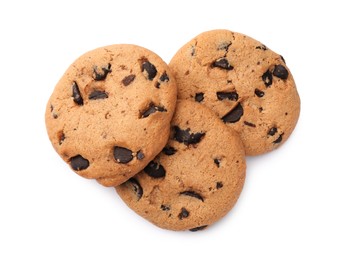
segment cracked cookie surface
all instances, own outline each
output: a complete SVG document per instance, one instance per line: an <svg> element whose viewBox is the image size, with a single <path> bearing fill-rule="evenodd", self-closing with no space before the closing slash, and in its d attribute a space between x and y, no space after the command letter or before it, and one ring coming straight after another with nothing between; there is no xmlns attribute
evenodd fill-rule
<svg viewBox="0 0 344 260"><path fill-rule="evenodd" d="M61 157L78 174L84 177L97 179L100 183L106 186L116 186L127 180L142 169L162 150L168 139L170 130L169 125L175 108L176 98L176 85L167 65L156 54L140 46L124 45L112 45L96 49L86 53L76 60L68 69L57 84L48 102L45 116L47 131L54 148Z"/></svg>
<svg viewBox="0 0 344 260"><path fill-rule="evenodd" d="M200 34L182 47L172 59L169 65L177 82L179 99L193 100L210 108L220 117L225 124L234 129L239 133L243 141L247 155L255 155L262 154L277 148L288 139L296 125L300 111L300 101L294 80L282 56L275 53L259 42L245 35L225 30L214 30Z"/></svg>
<svg viewBox="0 0 344 260"><path fill-rule="evenodd" d="M211 110L199 104L190 101L182 100L177 102L176 111L171 123L171 132L169 141L161 153L153 160L147 166L144 170L116 188L117 192L127 205L141 216L158 226L165 229L198 231L213 223L225 215L236 203L244 184L246 166L243 145L237 133L223 124Z"/></svg>

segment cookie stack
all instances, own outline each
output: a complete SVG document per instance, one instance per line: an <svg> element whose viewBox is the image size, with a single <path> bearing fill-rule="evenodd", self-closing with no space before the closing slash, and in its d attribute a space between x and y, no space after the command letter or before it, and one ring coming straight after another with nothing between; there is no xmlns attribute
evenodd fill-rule
<svg viewBox="0 0 344 260"><path fill-rule="evenodd" d="M300 113L300 101L293 78L282 56L275 53L259 42L245 35L225 30L215 30L200 34L182 47L168 65L154 52L138 46L125 44L102 47L84 54L71 65L57 84L48 102L45 117L48 135L56 151L71 168L82 177L95 179L104 186L115 187L118 193L128 206L143 217L161 228L173 230L201 230L223 217L234 206L244 185L246 165L244 155L259 155L275 149L286 141L295 127Z"/></svg>

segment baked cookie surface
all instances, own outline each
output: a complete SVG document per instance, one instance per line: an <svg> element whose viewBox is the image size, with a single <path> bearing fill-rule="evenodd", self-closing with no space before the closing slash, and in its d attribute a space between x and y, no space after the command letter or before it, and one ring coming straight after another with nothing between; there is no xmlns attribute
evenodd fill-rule
<svg viewBox="0 0 344 260"><path fill-rule="evenodd" d="M68 69L57 84L47 104L45 119L48 134L53 146L57 152L70 166L76 173L84 177L97 179L100 183L106 186L114 186L119 185L144 168L162 149L168 140L170 129L170 123L175 107L177 92L176 85L167 65L162 59L152 52L139 46L123 44L107 46L90 51L78 58Z"/></svg>
<svg viewBox="0 0 344 260"><path fill-rule="evenodd" d="M171 135L168 143L159 155L147 165L144 170L121 185L116 187L117 192L127 205L137 213L159 227L172 230L187 230L196 231L204 228L221 218L234 206L244 185L246 167L243 144L236 132L222 123L211 110L199 104L189 101L183 100L177 102L176 111L171 124Z"/></svg>
<svg viewBox="0 0 344 260"><path fill-rule="evenodd" d="M215 30L202 33L183 46L172 59L169 65L176 79L178 88L178 98L190 100L203 104L211 109L221 118L224 123L237 131L240 135L244 144L247 155L256 155L265 153L278 147L287 140L295 127L300 113L300 100L294 80L282 56L275 53L259 42L245 35L225 30Z"/></svg>

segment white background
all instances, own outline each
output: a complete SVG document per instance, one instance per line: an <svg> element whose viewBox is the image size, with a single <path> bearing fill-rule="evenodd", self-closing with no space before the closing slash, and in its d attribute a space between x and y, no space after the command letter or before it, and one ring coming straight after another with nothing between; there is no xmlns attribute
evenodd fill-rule
<svg viewBox="0 0 344 260"><path fill-rule="evenodd" d="M344 71L343 9L339 1L229 1L100 1L53 1L2 1L0 5L0 139L0 259L116 259L120 257L140 259L291 259L344 259L344 181L343 158L344 136L343 119L344 87L343 83ZM248 159L246 184L237 205L225 218L203 232L175 232L159 229L133 213L119 198L112 188L104 188L93 181L84 179L73 173L54 151L47 137L44 121L45 105L56 83L70 64L84 52L105 45L120 43L138 44L154 51L167 62L182 45L201 32L219 28L228 29L246 34L262 42L271 49L283 55L296 81L302 104L299 122L291 138L279 149L266 155Z"/></svg>

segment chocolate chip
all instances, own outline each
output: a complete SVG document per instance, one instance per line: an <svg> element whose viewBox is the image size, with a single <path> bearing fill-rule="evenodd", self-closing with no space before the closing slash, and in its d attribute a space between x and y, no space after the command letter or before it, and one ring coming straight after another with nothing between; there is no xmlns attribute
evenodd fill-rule
<svg viewBox="0 0 344 260"><path fill-rule="evenodd" d="M154 113L158 111L159 112L165 112L167 111L164 107L160 106L156 106L153 102L151 103L150 103L148 108L142 113L141 114L141 118L145 118Z"/></svg>
<svg viewBox="0 0 344 260"><path fill-rule="evenodd" d="M216 158L215 157L214 162L217 166L218 167L220 167L220 159Z"/></svg>
<svg viewBox="0 0 344 260"><path fill-rule="evenodd" d="M133 159L132 151L128 149L123 147L115 146L113 152L115 160L119 163L121 163L125 164L129 162Z"/></svg>
<svg viewBox="0 0 344 260"><path fill-rule="evenodd" d="M256 49L260 49L266 51L267 49L267 48L263 43L261 46L257 46Z"/></svg>
<svg viewBox="0 0 344 260"><path fill-rule="evenodd" d="M276 65L273 71L273 75L279 78L284 80L288 78L289 73L287 69L282 65Z"/></svg>
<svg viewBox="0 0 344 260"><path fill-rule="evenodd" d="M144 159L145 156L143 152L142 151L138 151L136 155L136 157L139 161L140 160Z"/></svg>
<svg viewBox="0 0 344 260"><path fill-rule="evenodd" d="M72 94L73 100L76 104L81 105L83 105L83 99L80 93L79 87L78 86L76 82L73 82L72 89Z"/></svg>
<svg viewBox="0 0 344 260"><path fill-rule="evenodd" d="M251 127L255 127L257 126L253 123L246 121L244 121L244 124Z"/></svg>
<svg viewBox="0 0 344 260"><path fill-rule="evenodd" d="M195 46L191 46L191 56L194 56L195 54Z"/></svg>
<svg viewBox="0 0 344 260"><path fill-rule="evenodd" d="M166 70L161 76L159 79L161 82L168 82L169 80L169 78L166 72Z"/></svg>
<svg viewBox="0 0 344 260"><path fill-rule="evenodd" d="M136 76L134 74L130 74L132 75L129 75L123 78L122 81L123 85L126 86L127 86L133 82Z"/></svg>
<svg viewBox="0 0 344 260"><path fill-rule="evenodd" d="M286 62L283 56L281 54L280 56L281 60L286 64Z"/></svg>
<svg viewBox="0 0 344 260"><path fill-rule="evenodd" d="M240 103L238 103L236 107L229 112L221 118L225 123L234 123L238 121L239 121L242 116L244 112L242 107Z"/></svg>
<svg viewBox="0 0 344 260"><path fill-rule="evenodd" d="M266 87L269 87L272 83L272 75L270 71L268 70L262 75L262 79Z"/></svg>
<svg viewBox="0 0 344 260"><path fill-rule="evenodd" d="M204 93L200 92L201 93L196 93L195 97L195 101L200 102L204 100Z"/></svg>
<svg viewBox="0 0 344 260"><path fill-rule="evenodd" d="M164 211L169 211L170 210L170 206L165 205L161 205L162 206L160 208Z"/></svg>
<svg viewBox="0 0 344 260"><path fill-rule="evenodd" d="M194 232L198 231L203 230L208 226L206 225L202 226L196 227L195 228L189 229L189 231Z"/></svg>
<svg viewBox="0 0 344 260"><path fill-rule="evenodd" d="M153 80L157 73L156 67L147 60L144 60L142 64L141 71L144 72L144 70L147 74L147 78L152 81Z"/></svg>
<svg viewBox="0 0 344 260"><path fill-rule="evenodd" d="M102 73L98 73L98 71L97 66L94 67L93 72L93 78L97 81L105 80L106 76L107 78L108 73L112 72L111 68L111 64L109 63L108 62L107 67L103 67L100 69L104 72Z"/></svg>
<svg viewBox="0 0 344 260"><path fill-rule="evenodd" d="M225 42L221 43L218 47L218 50L225 50L227 53L230 46L232 43L233 42Z"/></svg>
<svg viewBox="0 0 344 260"><path fill-rule="evenodd" d="M143 190L139 182L134 178L130 178L129 180L124 183L124 185L131 189L136 195L137 196L137 200L140 200L143 194Z"/></svg>
<svg viewBox="0 0 344 260"><path fill-rule="evenodd" d="M280 143L282 140L283 133L281 134L280 134L278 138L274 141L272 142L275 144Z"/></svg>
<svg viewBox="0 0 344 260"><path fill-rule="evenodd" d="M52 104L50 104L50 112L53 112L54 108Z"/></svg>
<svg viewBox="0 0 344 260"><path fill-rule="evenodd" d="M81 156L82 155L78 155L71 158L70 159L70 163L73 170L78 171L86 169L89 167L89 161Z"/></svg>
<svg viewBox="0 0 344 260"><path fill-rule="evenodd" d="M155 85L155 87L159 89L161 84L160 82L156 82Z"/></svg>
<svg viewBox="0 0 344 260"><path fill-rule="evenodd" d="M105 91L95 90L89 94L89 99L91 100L95 100L108 98L108 94Z"/></svg>
<svg viewBox="0 0 344 260"><path fill-rule="evenodd" d="M228 99L229 100L237 101L238 99L238 95L235 91L233 92L217 92L216 95L217 93L217 98L220 100Z"/></svg>
<svg viewBox="0 0 344 260"><path fill-rule="evenodd" d="M163 178L166 174L166 172L163 166L162 165L157 163L153 161L152 161L144 168L144 172L148 174L150 177L155 178Z"/></svg>
<svg viewBox="0 0 344 260"><path fill-rule="evenodd" d="M277 133L277 128L276 127L272 127L268 132L268 135L272 136L275 135L276 131Z"/></svg>
<svg viewBox="0 0 344 260"><path fill-rule="evenodd" d="M219 189L223 187L223 183L221 182L217 182L216 185L216 189Z"/></svg>
<svg viewBox="0 0 344 260"><path fill-rule="evenodd" d="M65 135L63 131L59 131L61 132L58 132L58 135L59 145L61 145L65 139Z"/></svg>
<svg viewBox="0 0 344 260"><path fill-rule="evenodd" d="M173 147L171 146L167 146L163 148L163 153L169 156L174 155L177 150Z"/></svg>
<svg viewBox="0 0 344 260"><path fill-rule="evenodd" d="M189 212L183 207L181 210L181 211L178 216L180 220L181 220L188 217L189 216Z"/></svg>
<svg viewBox="0 0 344 260"><path fill-rule="evenodd" d="M260 89L255 89L255 95L261 98L262 97L263 97L265 93L264 92L259 90Z"/></svg>
<svg viewBox="0 0 344 260"><path fill-rule="evenodd" d="M227 70L232 70L233 68L233 66L231 66L227 59L223 57L218 59L212 63L212 67L216 67Z"/></svg>
<svg viewBox="0 0 344 260"><path fill-rule="evenodd" d="M183 143L186 145L199 143L203 137L204 137L205 133L191 133L190 135L190 128L188 128L185 130L180 129L178 126L174 126L174 139L181 143Z"/></svg>
<svg viewBox="0 0 344 260"><path fill-rule="evenodd" d="M56 119L58 118L58 115L54 113L53 114L53 118Z"/></svg>
<svg viewBox="0 0 344 260"><path fill-rule="evenodd" d="M181 192L180 195L183 195L193 197L202 201L203 203L204 201L203 197L199 194L193 191L183 191L185 192Z"/></svg>

